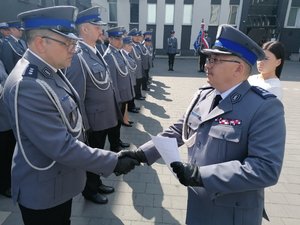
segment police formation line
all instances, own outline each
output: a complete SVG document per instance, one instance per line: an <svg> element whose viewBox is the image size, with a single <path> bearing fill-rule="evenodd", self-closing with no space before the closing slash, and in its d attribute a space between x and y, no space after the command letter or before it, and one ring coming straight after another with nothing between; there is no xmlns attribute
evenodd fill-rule
<svg viewBox="0 0 300 225"><path fill-rule="evenodd" d="M102 183L101 177L107 177L113 173L118 176L129 172L141 163L151 165L161 157L153 142L149 141L135 150L123 150L128 144L121 141L120 132L122 123L129 126L133 123L126 118L126 109L133 112L139 112L134 100L145 100L141 90L147 91L151 64L151 32L143 33L134 28L127 33L123 27L107 28L107 40L103 34L99 7L92 7L77 14L77 8L70 6L58 6L23 12L17 16L22 23L28 47L26 51L24 45L13 48L8 36L2 43L1 58L8 56L3 52L7 44L15 54L18 48L18 60L14 61L14 65L9 72L3 59L4 70L0 75L6 78L1 81L1 111L5 108L0 117L8 124L1 134L1 146L9 136L12 140L6 151L16 142L11 168L11 192L13 201L18 203L25 225L55 224L64 225L71 224L71 210L73 197L81 193L86 199L102 205L108 201L104 194L112 193L115 189ZM188 148L188 162L174 162L170 164L180 183L188 187L188 195L186 225L234 224L247 225L261 225L263 217L267 218L264 202L264 188L276 184L282 167L285 139L284 109L282 103L272 94L260 88L250 85L247 79L255 62L266 58L264 51L252 40L237 29L227 25L219 25L214 47L202 51L209 57L205 65L209 85L198 90L184 116L159 135L176 139L179 147L185 143ZM0 193L10 196L8 184ZM104 150L106 137L110 145L110 150ZM171 71L175 60L171 55L169 63ZM17 37L11 37L15 45L19 42ZM11 162L11 154L5 163Z"/></svg>

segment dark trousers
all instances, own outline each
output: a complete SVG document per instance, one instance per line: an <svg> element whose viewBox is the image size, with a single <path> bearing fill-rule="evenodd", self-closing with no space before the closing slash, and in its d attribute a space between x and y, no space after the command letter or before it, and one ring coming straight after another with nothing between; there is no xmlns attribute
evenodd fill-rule
<svg viewBox="0 0 300 225"><path fill-rule="evenodd" d="M36 210L27 208L19 204L24 224L25 225L69 225L71 224L71 220L70 220L72 204L72 199L68 201L55 207L41 210Z"/></svg>
<svg viewBox="0 0 300 225"><path fill-rule="evenodd" d="M135 96L137 98L143 97L142 96L141 90L142 82L142 78L138 78L140 79L136 79L136 85L134 86Z"/></svg>
<svg viewBox="0 0 300 225"><path fill-rule="evenodd" d="M169 69L173 69L175 57L176 53L168 53L168 57Z"/></svg>
<svg viewBox="0 0 300 225"><path fill-rule="evenodd" d="M148 86L146 85L148 85L149 77L149 69L145 70L144 71L142 81L142 90L147 90Z"/></svg>
<svg viewBox="0 0 300 225"><path fill-rule="evenodd" d="M6 131L0 132L0 193L2 193L9 189L11 186L11 172L12 158L16 142L14 135L12 130L10 130Z"/></svg>
<svg viewBox="0 0 300 225"><path fill-rule="evenodd" d="M200 71L204 71L206 61L207 57L207 55L200 53L199 57L200 57L199 63Z"/></svg>
<svg viewBox="0 0 300 225"><path fill-rule="evenodd" d="M99 131L90 131L88 135L88 142L90 147L104 149L106 139L107 135L111 146L111 150L119 146L119 142L118 131L117 133L114 126L113 128L111 128ZM98 193L98 187L102 185L102 182L99 175L87 171L86 173L87 177L86 184L82 194L86 196L89 195L89 196L94 195Z"/></svg>
<svg viewBox="0 0 300 225"><path fill-rule="evenodd" d="M132 100L128 101L128 110L131 110L136 108L135 102L134 101L134 97Z"/></svg>

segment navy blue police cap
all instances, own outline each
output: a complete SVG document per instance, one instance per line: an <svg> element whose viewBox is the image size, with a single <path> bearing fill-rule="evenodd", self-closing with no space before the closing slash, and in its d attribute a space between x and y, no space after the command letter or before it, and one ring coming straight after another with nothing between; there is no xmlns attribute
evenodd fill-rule
<svg viewBox="0 0 300 225"><path fill-rule="evenodd" d="M24 30L43 29L47 29L52 31L65 37L78 40L79 38L74 34L75 30L75 21L77 16L78 10L75 6L55 6L53 7L49 7L32 10L20 13L17 18L23 23Z"/></svg>
<svg viewBox="0 0 300 225"><path fill-rule="evenodd" d="M131 36L127 36L123 38L123 44L128 44L126 45L132 44L132 37Z"/></svg>
<svg viewBox="0 0 300 225"><path fill-rule="evenodd" d="M108 35L108 37L123 37L124 33L125 35L126 29L125 31L124 27L115 27L111 28L107 30L106 31Z"/></svg>
<svg viewBox="0 0 300 225"><path fill-rule="evenodd" d="M144 41L147 42L151 42L153 40L150 38L145 38Z"/></svg>
<svg viewBox="0 0 300 225"><path fill-rule="evenodd" d="M138 32L137 28L134 28L130 30L127 35L130 36L138 36Z"/></svg>
<svg viewBox="0 0 300 225"><path fill-rule="evenodd" d="M171 29L170 34L174 34L175 32L176 31L172 30Z"/></svg>
<svg viewBox="0 0 300 225"><path fill-rule="evenodd" d="M152 35L152 31L145 31L143 34L144 36L147 35Z"/></svg>
<svg viewBox="0 0 300 225"><path fill-rule="evenodd" d="M203 49L202 52L207 55L212 54L216 54L235 55L239 57L252 66L257 62L255 61L265 58L265 55L261 47L260 47L250 38L245 34L237 29L229 25L225 24L219 26L217 33L216 40L214 46L210 49Z"/></svg>
<svg viewBox="0 0 300 225"><path fill-rule="evenodd" d="M8 24L5 22L1 22L0 25L0 29L5 29L9 28Z"/></svg>
<svg viewBox="0 0 300 225"><path fill-rule="evenodd" d="M23 29L22 25L20 21L10 21L8 22L7 23L9 28L12 28Z"/></svg>
<svg viewBox="0 0 300 225"><path fill-rule="evenodd" d="M82 11L78 13L77 20L75 21L76 25L78 25L84 23L90 23L94 25L105 25L107 24L103 22L101 18L101 12L100 7L95 6Z"/></svg>

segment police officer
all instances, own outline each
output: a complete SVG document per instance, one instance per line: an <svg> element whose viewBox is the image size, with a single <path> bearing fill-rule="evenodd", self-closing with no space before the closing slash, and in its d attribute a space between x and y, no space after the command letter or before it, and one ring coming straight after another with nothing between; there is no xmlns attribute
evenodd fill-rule
<svg viewBox="0 0 300 225"><path fill-rule="evenodd" d="M142 90L149 91L150 89L148 86L150 78L149 73L150 69L152 66L152 60L153 52L152 43L152 39L148 37L146 38L145 38L143 42L143 46L146 51L146 54L142 57L143 65L143 71L144 73L142 85Z"/></svg>
<svg viewBox="0 0 300 225"><path fill-rule="evenodd" d="M135 93L134 92L134 86L136 85L135 72L137 68L137 64L130 54L132 51L133 46L132 45L132 38L131 36L127 36L123 38L123 46L121 50L121 54L122 54L125 60L125 64L126 63L129 70L129 74L131 79L131 85L133 96L134 97ZM128 111L128 105L133 103L135 106L134 99L134 98L132 98L127 104L123 119L123 121L122 125L129 127L132 127L132 125L134 122L129 120Z"/></svg>
<svg viewBox="0 0 300 225"><path fill-rule="evenodd" d="M0 194L1 194L7 197L11 197L11 172L12 158L15 145L16 141L8 118L8 114L3 101L3 95L4 85L6 80L8 76L6 72L3 64L0 59L0 147Z"/></svg>
<svg viewBox="0 0 300 225"><path fill-rule="evenodd" d="M276 184L282 167L286 134L284 116L284 109L282 103L272 94L257 87L251 87L247 79L256 60L264 58L264 52L253 40L237 29L229 25L219 25L216 40L213 48L204 50L208 57L206 67L209 86L199 89L186 112L185 116L160 135L168 137L176 138L179 146L186 144L188 148L188 163L172 162L171 166L179 179L180 183L188 187L188 195L186 225L204 225L217 224L232 225L236 224L243 225L261 225L264 211L264 188ZM141 161L151 164L161 157L151 141L140 147L136 154Z"/></svg>
<svg viewBox="0 0 300 225"><path fill-rule="evenodd" d="M18 61L22 56L26 50L27 48L26 44L25 43L21 38L22 37L23 29L20 22L18 21L11 21L13 22L8 22L10 33L4 40L2 46L1 54L0 57L5 67L7 73L9 74L12 70Z"/></svg>
<svg viewBox="0 0 300 225"><path fill-rule="evenodd" d="M168 38L167 39L167 51L168 57L169 71L174 71L173 68L174 64L175 56L178 52L178 47L177 38L175 36L175 32L173 29L170 33L170 37Z"/></svg>
<svg viewBox="0 0 300 225"><path fill-rule="evenodd" d="M77 48L77 38L73 33L75 26L74 22L77 14L77 8L70 6L58 6L56 7L42 8L21 13L17 16L24 24L26 38L29 48L7 79L4 88L4 101L9 113L9 117L14 133L17 138L17 145L13 156L12 177L12 190L13 200L19 204L23 220L25 225L56 224L63 225L70 224L72 198L83 190L87 171L107 176L114 172L118 174L128 173L138 162L130 157L132 152L124 151L118 154L100 149L90 147L81 142L83 133L82 128L81 106L78 94L62 73L61 68L68 67Z"/></svg>
<svg viewBox="0 0 300 225"><path fill-rule="evenodd" d="M3 42L3 39L8 36L10 35L10 30L8 24L5 22L1 22L0 25L0 46Z"/></svg>
<svg viewBox="0 0 300 225"><path fill-rule="evenodd" d="M114 27L107 30L109 40L109 44L107 49L104 55L104 59L105 59L109 67L118 102L119 102L121 111L124 116L127 103L133 98L134 94L132 90L132 83L130 74L129 69L121 52L123 45L123 37L125 33L124 27ZM119 138L120 147L125 148L129 147L131 145L120 140ZM123 120L119 120L119 133L120 131Z"/></svg>
<svg viewBox="0 0 300 225"><path fill-rule="evenodd" d="M135 59L137 64L137 68L135 72L136 81L136 85L134 86L135 92L135 99L140 100L145 100L145 98L142 94L141 88L142 84L143 73L142 64L142 54L140 46L139 48L140 40L141 32L140 32L135 28L134 28L128 32L128 36L131 36L133 41L133 48L131 53L130 53L134 59ZM130 103L128 107L129 111L132 109L136 109L134 105Z"/></svg>
<svg viewBox="0 0 300 225"><path fill-rule="evenodd" d="M92 7L79 13L76 22L77 28L79 35L83 40L79 42L81 52L74 56L71 65L67 70L66 76L78 93L84 107L84 111L83 116L88 137L88 145L94 148L104 148L107 135L113 149L119 147L118 130L118 119L122 118L117 102L110 75L108 66L96 47L96 43L102 35L102 30L101 26L105 24L101 19L99 7ZM104 204L108 202L107 196L102 194L108 194L114 192L114 188L103 184L99 175L88 171L87 174L87 179L84 191L82 193L85 198L95 203Z"/></svg>

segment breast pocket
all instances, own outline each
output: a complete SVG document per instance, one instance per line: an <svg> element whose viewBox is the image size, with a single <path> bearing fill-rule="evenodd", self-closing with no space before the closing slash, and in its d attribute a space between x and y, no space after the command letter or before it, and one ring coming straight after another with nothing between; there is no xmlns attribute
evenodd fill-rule
<svg viewBox="0 0 300 225"><path fill-rule="evenodd" d="M241 128L239 127L227 125L219 124L218 125L212 126L209 132L209 136L222 140L231 142L238 143L240 142L241 134Z"/></svg>
<svg viewBox="0 0 300 225"><path fill-rule="evenodd" d="M95 63L90 67L94 77L99 81L103 81L105 79L105 75L106 71L104 67L100 64L99 63Z"/></svg>
<svg viewBox="0 0 300 225"><path fill-rule="evenodd" d="M66 92L65 96L61 97L61 105L65 114L67 119L72 127L74 128L77 122L79 116L78 112L79 113L78 107L76 103L71 96L67 93Z"/></svg>

